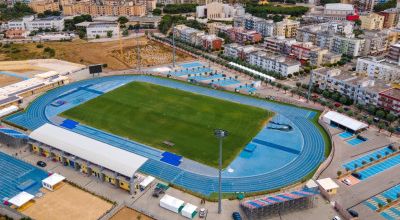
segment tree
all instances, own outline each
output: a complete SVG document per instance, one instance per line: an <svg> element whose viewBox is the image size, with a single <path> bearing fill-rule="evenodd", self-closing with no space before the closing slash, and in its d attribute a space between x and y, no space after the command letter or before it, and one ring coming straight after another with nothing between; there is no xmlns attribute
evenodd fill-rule
<svg viewBox="0 0 400 220"><path fill-rule="evenodd" d="M99 39L100 37L101 36L97 34L96 37L96 39Z"/></svg>
<svg viewBox="0 0 400 220"><path fill-rule="evenodd" d="M107 37L110 38L113 36L113 31L107 31Z"/></svg>
<svg viewBox="0 0 400 220"><path fill-rule="evenodd" d="M356 107L360 112L364 109L364 105L360 104L361 103L357 103L356 106Z"/></svg>
<svg viewBox="0 0 400 220"><path fill-rule="evenodd" d="M338 170L340 171L337 171L337 175L338 177L341 176L342 172L343 171Z"/></svg>
<svg viewBox="0 0 400 220"><path fill-rule="evenodd" d="M322 93L323 97L328 98L330 98L330 92L328 90L324 90Z"/></svg>
<svg viewBox="0 0 400 220"><path fill-rule="evenodd" d="M332 99L336 101L338 101L340 97L340 96L341 95L336 92L334 92L331 96Z"/></svg>
<svg viewBox="0 0 400 220"><path fill-rule="evenodd" d="M339 102L343 104L347 104L347 100L348 101L346 96L341 96L339 100Z"/></svg>
<svg viewBox="0 0 400 220"><path fill-rule="evenodd" d="M390 8L395 8L396 6L396 0L390 0L390 1L383 3L379 3L375 5L373 9L375 12L379 12Z"/></svg>
<svg viewBox="0 0 400 220"><path fill-rule="evenodd" d="M382 122L381 121L378 125L379 130L377 131L380 132L382 128L383 129L386 127L384 123Z"/></svg>
<svg viewBox="0 0 400 220"><path fill-rule="evenodd" d="M124 36L128 36L129 32L128 33L128 29L124 29L126 30L123 30L122 35Z"/></svg>
<svg viewBox="0 0 400 220"><path fill-rule="evenodd" d="M369 113L374 115L376 111L376 107L372 105L371 104L368 108L368 111Z"/></svg>
<svg viewBox="0 0 400 220"><path fill-rule="evenodd" d="M296 82L296 87L299 88L300 88L301 84L301 82Z"/></svg>
<svg viewBox="0 0 400 220"><path fill-rule="evenodd" d="M369 124L367 125L371 125L373 123L373 119L370 117L369 116L366 120L366 122Z"/></svg>
<svg viewBox="0 0 400 220"><path fill-rule="evenodd" d="M390 133L390 138L395 131L395 128L393 127L389 127L388 130Z"/></svg>
<svg viewBox="0 0 400 220"><path fill-rule="evenodd" d="M379 110L377 111L376 112L376 116L380 118L381 119L383 119L385 116L385 112L383 110Z"/></svg>
<svg viewBox="0 0 400 220"><path fill-rule="evenodd" d="M356 26L359 26L360 27L362 23L360 19L359 19L354 22Z"/></svg>
<svg viewBox="0 0 400 220"><path fill-rule="evenodd" d="M118 22L120 25L125 26L126 23L129 22L128 18L124 17L125 16L120 16L117 21L118 21Z"/></svg>
<svg viewBox="0 0 400 220"><path fill-rule="evenodd" d="M285 92L286 95L286 91L290 89L288 86L283 86L283 89Z"/></svg>
<svg viewBox="0 0 400 220"><path fill-rule="evenodd" d="M386 120L390 122L391 123L393 123L397 118L394 114L390 113L389 112L386 116Z"/></svg>
<svg viewBox="0 0 400 220"><path fill-rule="evenodd" d="M162 9L156 8L152 11L152 14L157 16L161 15L162 11L160 10Z"/></svg>

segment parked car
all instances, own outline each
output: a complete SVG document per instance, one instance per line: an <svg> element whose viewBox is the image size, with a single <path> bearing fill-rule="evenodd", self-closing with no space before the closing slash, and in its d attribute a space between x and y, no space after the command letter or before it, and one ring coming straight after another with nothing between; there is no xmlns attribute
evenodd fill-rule
<svg viewBox="0 0 400 220"><path fill-rule="evenodd" d="M48 165L43 161L39 161L35 164L37 164L37 166L41 167L45 167Z"/></svg>
<svg viewBox="0 0 400 220"><path fill-rule="evenodd" d="M201 218L205 218L207 214L207 209L203 208L201 208L199 212L199 217Z"/></svg>
<svg viewBox="0 0 400 220"><path fill-rule="evenodd" d="M334 220L340 220L342 219L338 216L335 216L331 219Z"/></svg>
<svg viewBox="0 0 400 220"><path fill-rule="evenodd" d="M353 210L348 210L349 214L353 217L355 217L355 218L359 216L358 212L357 212Z"/></svg>
<svg viewBox="0 0 400 220"><path fill-rule="evenodd" d="M338 108L339 107L342 105L339 103L335 103L334 106Z"/></svg>
<svg viewBox="0 0 400 220"><path fill-rule="evenodd" d="M349 186L351 185L351 184L350 180L345 178L345 179L342 180L343 183Z"/></svg>
<svg viewBox="0 0 400 220"><path fill-rule="evenodd" d="M373 120L375 123L379 122L381 120L377 117L374 117Z"/></svg>
<svg viewBox="0 0 400 220"><path fill-rule="evenodd" d="M235 220L242 220L241 216L239 212L233 212L232 214L232 218Z"/></svg>
<svg viewBox="0 0 400 220"><path fill-rule="evenodd" d="M351 109L348 107L344 107L345 112L346 111L349 111Z"/></svg>

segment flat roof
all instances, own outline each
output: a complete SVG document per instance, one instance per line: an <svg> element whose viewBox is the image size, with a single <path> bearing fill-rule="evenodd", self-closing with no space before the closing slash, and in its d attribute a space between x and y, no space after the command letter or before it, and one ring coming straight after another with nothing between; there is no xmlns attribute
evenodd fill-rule
<svg viewBox="0 0 400 220"><path fill-rule="evenodd" d="M329 190L339 188L339 184L338 186L331 178L324 178L326 179L321 179L317 180L317 183L325 190Z"/></svg>
<svg viewBox="0 0 400 220"><path fill-rule="evenodd" d="M328 3L330 4L325 4L325 9L332 10L354 10L354 9L353 5L349 4L337 3Z"/></svg>
<svg viewBox="0 0 400 220"><path fill-rule="evenodd" d="M34 198L34 196L24 191L21 192L9 200L7 201L10 203L15 206L20 207Z"/></svg>
<svg viewBox="0 0 400 220"><path fill-rule="evenodd" d="M134 174L148 159L139 155L121 149L68 130L51 124L46 123L32 132L29 137L32 139L73 155L108 169L119 173L128 177L132 177Z"/></svg>
<svg viewBox="0 0 400 220"><path fill-rule="evenodd" d="M368 126L368 125L362 122L347 116L334 111L328 111L323 117L335 122L350 129L354 131L357 131L361 129L369 127Z"/></svg>
<svg viewBox="0 0 400 220"><path fill-rule="evenodd" d="M65 177L57 173L53 173L53 174L46 178L41 181L45 183L48 185L53 186L61 182L66 179Z"/></svg>
<svg viewBox="0 0 400 220"><path fill-rule="evenodd" d="M391 88L389 89L384 91L379 94L383 95L388 96L395 99L400 100L400 89L396 88Z"/></svg>

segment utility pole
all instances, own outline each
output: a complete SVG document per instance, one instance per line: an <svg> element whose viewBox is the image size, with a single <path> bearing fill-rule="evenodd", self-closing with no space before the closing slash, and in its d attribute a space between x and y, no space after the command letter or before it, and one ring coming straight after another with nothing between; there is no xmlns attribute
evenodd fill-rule
<svg viewBox="0 0 400 220"><path fill-rule="evenodd" d="M218 192L219 190L218 201L218 214L221 214L222 210L222 143L224 138L228 136L228 132L224 130L220 129L216 129L214 130L214 134L219 140L219 183Z"/></svg>
<svg viewBox="0 0 400 220"><path fill-rule="evenodd" d="M307 104L310 100L312 86L313 82L312 84L313 76L313 69L311 65L310 76L309 85L307 97Z"/></svg>

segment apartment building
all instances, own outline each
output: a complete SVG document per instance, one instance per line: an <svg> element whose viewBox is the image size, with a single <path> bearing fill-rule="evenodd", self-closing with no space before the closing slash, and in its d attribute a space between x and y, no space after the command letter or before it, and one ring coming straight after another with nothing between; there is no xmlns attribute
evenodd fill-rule
<svg viewBox="0 0 400 220"><path fill-rule="evenodd" d="M398 43L390 46L388 54L386 58L390 61L395 62L393 63L398 63L400 66L400 43Z"/></svg>
<svg viewBox="0 0 400 220"><path fill-rule="evenodd" d="M268 37L264 39L263 47L268 51L274 53L280 53L289 55L291 52L291 47L296 41L295 39L291 39L285 38L282 36L280 37Z"/></svg>
<svg viewBox="0 0 400 220"><path fill-rule="evenodd" d="M60 10L60 6L59 2L56 2L52 0L37 0L29 2L29 5L35 13L42 13L47 10L52 11L58 11Z"/></svg>
<svg viewBox="0 0 400 220"><path fill-rule="evenodd" d="M313 70L313 81L319 88L337 92L348 97L352 99L356 102L364 105L369 104L377 106L379 97L379 92L386 90L391 87L385 81L379 80L373 80L361 75L356 74L356 73L336 68L329 68L324 67Z"/></svg>
<svg viewBox="0 0 400 220"><path fill-rule="evenodd" d="M345 21L331 21L329 22L312 25L304 26L302 27L297 29L297 31L296 40L302 42L311 42L314 44L318 43L317 42L317 35L319 35L323 33L326 33L332 36L334 35L332 34L340 34L345 36L350 37L353 35L353 30L354 26L353 22Z"/></svg>
<svg viewBox="0 0 400 220"><path fill-rule="evenodd" d="M53 29L57 31L62 31L64 28L64 18L60 16L54 16L42 18L36 18L32 15L30 16L26 16L21 19L9 21L7 25L8 25L8 29L18 29L30 31L44 30L47 29Z"/></svg>
<svg viewBox="0 0 400 220"><path fill-rule="evenodd" d="M400 64L395 62L391 62L391 61L384 58L376 57L361 57L363 58L358 58L356 68L356 72L361 73L367 74L370 78L375 79L380 79L391 82L399 82L400 78Z"/></svg>
<svg viewBox="0 0 400 220"><path fill-rule="evenodd" d="M107 5L93 4L89 2L76 2L78 3L67 4L63 5L63 14L66 16L73 16L77 15L88 14L92 16L145 16L147 9L147 5L144 3L133 4L133 2L130 2L124 5Z"/></svg>
<svg viewBox="0 0 400 220"><path fill-rule="evenodd" d="M268 71L272 71L280 74L283 76L287 76L294 73L299 71L300 69L300 62L297 61L293 59L288 58L284 56L276 55L274 55L265 51L256 51L251 53L250 54L248 60L249 63L256 66L260 67L265 70Z"/></svg>
<svg viewBox="0 0 400 220"><path fill-rule="evenodd" d="M366 56L370 55L375 56L381 55L387 51L388 49L389 44L388 39L388 33L383 31L365 31L364 34L359 36L359 38L364 39L364 45L363 49L361 53L362 56Z"/></svg>
<svg viewBox="0 0 400 220"><path fill-rule="evenodd" d="M247 30L242 27L230 27L222 26L217 28L218 33L220 32L224 33L229 36L230 40L237 43L242 44L248 44L257 43L261 41L262 39L262 35L256 31L252 30Z"/></svg>
<svg viewBox="0 0 400 220"><path fill-rule="evenodd" d="M205 49L210 50L219 50L221 49L224 42L223 38L218 37L214 34L205 34L205 32L192 28L188 27L185 25L177 25L174 29L176 38L181 40L189 44L192 44L197 46L201 46Z"/></svg>
<svg viewBox="0 0 400 220"><path fill-rule="evenodd" d="M334 53L344 54L355 57L360 56L362 51L363 51L364 47L365 40L364 39L352 38L347 38L342 36L336 35L332 38L331 48L330 46L330 51Z"/></svg>
<svg viewBox="0 0 400 220"><path fill-rule="evenodd" d="M314 45L310 42L298 42L291 45L291 50L290 57L298 60L303 64L309 63L314 66L318 66L322 64L324 54L328 53L328 49L322 49Z"/></svg>
<svg viewBox="0 0 400 220"><path fill-rule="evenodd" d="M395 8L390 8L392 9L387 9L383 11L377 13L380 15L385 17L384 18L383 28L391 28L396 27L399 21L399 13L400 13L399 9Z"/></svg>
<svg viewBox="0 0 400 220"><path fill-rule="evenodd" d="M252 45L243 46L236 43L234 43L230 44L224 45L224 55L235 59L248 60L249 58L250 53L261 50L261 49Z"/></svg>
<svg viewBox="0 0 400 220"><path fill-rule="evenodd" d="M300 27L300 23L301 22L288 19L284 19L283 21L275 23L275 35L278 36L283 36L287 38L295 38L297 33L297 29Z"/></svg>
<svg viewBox="0 0 400 220"><path fill-rule="evenodd" d="M234 27L243 27L247 30L254 30L261 34L264 37L269 37L274 35L275 24L272 20L268 20L256 17L249 14L244 15L246 16L236 16L234 19Z"/></svg>
<svg viewBox="0 0 400 220"><path fill-rule="evenodd" d="M400 89L398 88L391 88L389 89L388 89L379 93L379 106L384 108L384 109L389 111L397 116L400 115Z"/></svg>
<svg viewBox="0 0 400 220"><path fill-rule="evenodd" d="M366 14L361 14L359 18L361 21L361 29L368 30L383 30L384 20L385 17L375 13L364 13Z"/></svg>

